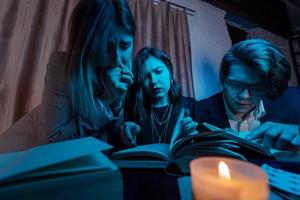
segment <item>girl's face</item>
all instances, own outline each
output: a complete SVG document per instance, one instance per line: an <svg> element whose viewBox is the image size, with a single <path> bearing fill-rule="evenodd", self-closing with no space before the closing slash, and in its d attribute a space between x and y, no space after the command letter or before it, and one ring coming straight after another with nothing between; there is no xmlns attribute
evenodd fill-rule
<svg viewBox="0 0 300 200"><path fill-rule="evenodd" d="M168 100L168 93L170 89L171 85L171 76L170 72L168 68L163 61L155 57L151 56L145 60L144 71L145 72L143 78L142 76L143 82L143 88L144 90L151 99L157 102L160 101L167 102Z"/></svg>
<svg viewBox="0 0 300 200"><path fill-rule="evenodd" d="M114 67L126 66L130 68L128 69L131 70L131 59L133 47L133 36L132 36L125 32L122 28L118 27L111 33L111 34L107 47L108 59L109 59L107 64L109 68Z"/></svg>

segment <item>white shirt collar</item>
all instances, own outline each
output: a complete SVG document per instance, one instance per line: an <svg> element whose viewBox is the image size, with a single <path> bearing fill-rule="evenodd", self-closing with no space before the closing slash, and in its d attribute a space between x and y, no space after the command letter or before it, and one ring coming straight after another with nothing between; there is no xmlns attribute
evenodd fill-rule
<svg viewBox="0 0 300 200"><path fill-rule="evenodd" d="M238 132L243 131L250 131L256 128L260 125L260 123L259 119L263 117L265 115L265 111L262 99L257 105L248 115L243 118L241 118L233 113L229 107L223 95L224 106L225 105L226 114L228 118L230 126L230 128Z"/></svg>

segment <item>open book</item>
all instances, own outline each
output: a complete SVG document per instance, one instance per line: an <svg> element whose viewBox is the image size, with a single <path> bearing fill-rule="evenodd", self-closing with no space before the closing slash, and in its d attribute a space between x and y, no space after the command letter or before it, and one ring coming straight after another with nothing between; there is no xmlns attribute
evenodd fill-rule
<svg viewBox="0 0 300 200"><path fill-rule="evenodd" d="M229 139L221 138L219 133L208 132L204 132L198 135L194 135L185 137L178 140L172 144L157 143L157 144L140 145L132 148L126 149L113 153L111 157L114 161L119 167L128 168L167 168L178 167L183 172L188 172L189 162L193 159L197 157L204 156L216 156L214 155L234 157L240 159L245 160L244 156L235 152L235 149L240 148L237 142Z"/></svg>
<svg viewBox="0 0 300 200"><path fill-rule="evenodd" d="M245 139L248 134L250 134L250 132L237 132L231 129L225 128L227 129L221 129L208 123L205 122L201 124L213 132L221 132L223 137L232 139L238 142L242 145L248 149L252 150L258 154L260 154L264 155L268 157L273 157L275 160L283 162L300 162L300 151L295 151L281 150L274 148L268 148L266 147L262 144L260 139L255 141L250 141L246 139Z"/></svg>
<svg viewBox="0 0 300 200"><path fill-rule="evenodd" d="M166 168L169 170L179 170L185 173L189 171L189 162L196 157L207 156L224 156L237 158L242 160L246 160L249 154L258 158L273 158L274 155L276 159L287 161L300 161L300 153L287 152L276 150L270 150L257 143L249 141L233 134L227 130L220 129L209 124L205 123L203 125L207 127L210 131L188 136L181 137L179 132L178 123L176 123L170 144L161 144L163 143L155 144L141 145L132 148L126 149L113 153L111 157L119 167L128 168ZM183 117L181 112L178 120Z"/></svg>
<svg viewBox="0 0 300 200"><path fill-rule="evenodd" d="M23 151L0 154L0 195L1 199L65 199L69 198L76 199L108 199L106 198L118 199L122 198L122 180L121 175L117 167L101 152L111 148L111 146L101 141L91 137L56 143L39 146L28 150Z"/></svg>
<svg viewBox="0 0 300 200"><path fill-rule="evenodd" d="M173 167L179 168L182 172L187 172L189 168L189 162L193 159L200 156L212 156L216 155L221 156L227 156L245 160L245 157L234 150L240 148L238 142L229 138L221 137L221 132L205 132L195 135L191 135L183 137L180 132L181 128L180 122L175 125L170 144L159 143L157 144L140 145L136 147L122 150L114 153L111 155L111 159L120 167L127 168L167 168L171 171ZM184 109L179 114L177 122L184 117Z"/></svg>

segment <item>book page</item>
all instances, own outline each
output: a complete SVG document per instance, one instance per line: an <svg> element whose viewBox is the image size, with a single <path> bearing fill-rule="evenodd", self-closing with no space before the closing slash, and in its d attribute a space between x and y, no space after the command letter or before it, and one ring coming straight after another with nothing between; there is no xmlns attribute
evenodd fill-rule
<svg viewBox="0 0 300 200"><path fill-rule="evenodd" d="M234 152L235 151L239 149L240 149L240 147L239 143L235 140L222 138L219 133L209 132L203 132L198 135L190 136L181 139L176 142L172 150L171 155L173 160L177 160L181 158L182 157L189 156L193 154L196 157L202 156L208 153L207 155L226 155L234 157L243 158L244 160L244 157L238 153Z"/></svg>
<svg viewBox="0 0 300 200"><path fill-rule="evenodd" d="M179 114L174 128L173 131L170 143L170 147L169 151L171 152L171 150L173 147L176 141L180 138L181 132L181 126L180 122L184 117L185 111L186 113L185 108L183 108L181 109Z"/></svg>
<svg viewBox="0 0 300 200"><path fill-rule="evenodd" d="M269 184L274 187L289 193L292 194L297 195L300 199L300 175L282 170L280 169L276 169L266 164L263 164L263 165L261 168L266 172L268 176Z"/></svg>
<svg viewBox="0 0 300 200"><path fill-rule="evenodd" d="M140 145L139 145L135 147L122 150L115 152L112 154L111 158L117 160L128 159L133 158L137 158L141 159L144 157L156 157L157 159L161 159L167 161L169 161L169 144L159 143L154 144Z"/></svg>
<svg viewBox="0 0 300 200"><path fill-rule="evenodd" d="M20 180L36 178L47 177L53 175L57 176L64 175L79 173L95 171L107 171L112 170L117 167L113 165L113 164L104 154L100 152L96 152L96 153L91 154L68 161L48 166L37 170L31 171L27 173L16 176L10 178L9 181L14 181L15 179Z"/></svg>
<svg viewBox="0 0 300 200"><path fill-rule="evenodd" d="M227 129L222 129L208 123L204 122L201 124L213 132L219 132L221 133L223 137L230 139L236 140L237 141L242 145L254 151L256 151L265 155L270 156L271 156L271 153L268 148L265 147L261 144L251 141L245 139L245 137L250 133L248 132L242 132L240 135L235 131L231 129L225 128Z"/></svg>
<svg viewBox="0 0 300 200"><path fill-rule="evenodd" d="M0 182L11 177L26 173L46 167L52 165L72 160L89 154L109 149L111 146L97 139L91 137L87 137L78 139L44 145L39 146L34 148L23 151L7 153L0 154Z"/></svg>
<svg viewBox="0 0 300 200"><path fill-rule="evenodd" d="M169 162L164 160L113 160L113 163L119 167L121 168L138 169L164 169L168 166Z"/></svg>
<svg viewBox="0 0 300 200"><path fill-rule="evenodd" d="M277 161L286 162L295 162L299 163L300 161L300 150L296 151L280 150L273 148L271 148L270 151L271 153Z"/></svg>
<svg viewBox="0 0 300 200"><path fill-rule="evenodd" d="M209 146L213 145L214 146L218 144L224 144L225 142L228 143L235 143L235 141L233 140L227 140L223 138L220 138L220 133L216 133L212 132L208 131L210 132L204 132L200 133L197 135L189 135L179 139L176 141L175 142L171 150L171 155L174 155L178 152L176 151L181 151L181 149L186 148L188 146L192 148L192 146L201 147Z"/></svg>
<svg viewBox="0 0 300 200"><path fill-rule="evenodd" d="M242 144L244 144L256 151L263 152L265 155L272 156L278 161L287 162L299 162L300 158L300 150L297 151L283 150L278 149L274 148L267 148L262 144L262 140L263 139L259 138L253 141L248 141L250 140L245 139L248 134L250 134L250 132L237 132L229 128L221 129L212 125L208 123L204 122L202 125L213 131L222 131L228 134L229 134L229 139L231 134L231 138L236 140L240 142Z"/></svg>

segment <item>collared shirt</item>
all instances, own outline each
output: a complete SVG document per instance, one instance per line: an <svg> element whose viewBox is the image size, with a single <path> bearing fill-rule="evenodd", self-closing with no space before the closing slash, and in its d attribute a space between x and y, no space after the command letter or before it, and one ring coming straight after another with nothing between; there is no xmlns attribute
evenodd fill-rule
<svg viewBox="0 0 300 200"><path fill-rule="evenodd" d="M258 127L261 123L259 119L263 117L265 115L265 111L262 99L258 104L246 117L242 118L234 114L229 107L226 101L223 96L223 99L227 116L229 121L230 127L233 130L237 132L243 132L243 133L251 131Z"/></svg>

